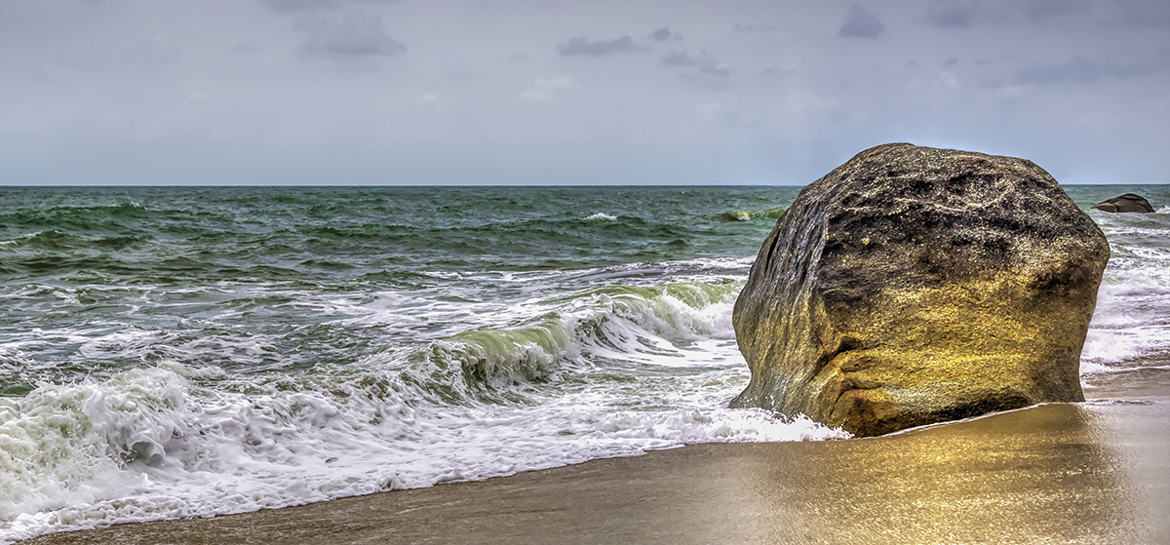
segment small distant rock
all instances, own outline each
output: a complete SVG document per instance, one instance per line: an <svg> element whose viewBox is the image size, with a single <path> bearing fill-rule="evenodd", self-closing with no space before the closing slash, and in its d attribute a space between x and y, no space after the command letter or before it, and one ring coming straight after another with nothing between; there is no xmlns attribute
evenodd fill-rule
<svg viewBox="0 0 1170 545"><path fill-rule="evenodd" d="M1154 210L1150 203L1144 198L1139 195L1132 193L1127 193L1093 205L1091 208L1107 212L1123 212L1152 213Z"/></svg>

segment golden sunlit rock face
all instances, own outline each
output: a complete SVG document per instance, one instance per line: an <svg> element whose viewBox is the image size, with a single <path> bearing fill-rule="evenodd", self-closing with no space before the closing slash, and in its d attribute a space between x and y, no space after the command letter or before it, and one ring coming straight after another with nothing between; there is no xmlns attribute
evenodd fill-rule
<svg viewBox="0 0 1170 545"><path fill-rule="evenodd" d="M731 405L762 407L790 415L802 414L859 435L878 435L910 427L1051 401L1080 401L1079 357L1110 248L1103 235L1046 171L1027 160L890 143L867 150L805 188L766 239L736 304L733 318L738 344L751 369L752 381Z"/></svg>

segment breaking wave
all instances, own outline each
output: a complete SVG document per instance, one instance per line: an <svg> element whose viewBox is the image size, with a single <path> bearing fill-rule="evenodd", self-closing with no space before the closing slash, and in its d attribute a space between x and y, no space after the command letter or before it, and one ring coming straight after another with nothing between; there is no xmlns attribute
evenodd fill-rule
<svg viewBox="0 0 1170 545"><path fill-rule="evenodd" d="M729 313L740 283L687 281L652 285L611 285L527 301L523 306L549 310L506 327L473 329L418 344L387 346L350 365L318 365L302 373L231 374L215 366L195 367L172 361L71 384L41 385L22 398L0 398L0 535L18 539L52 529L96 527L112 523L240 512L450 481L476 479L699 442L822 439L846 436L804 419L784 420L759 410L727 409L724 402L746 383L746 371L736 358ZM674 393L668 401L647 395L644 405L630 403L630 389Z"/></svg>
<svg viewBox="0 0 1170 545"><path fill-rule="evenodd" d="M734 222L746 222L758 218L779 219L783 214L785 210L782 206L773 208L760 210L737 210L720 213L710 217L713 221Z"/></svg>

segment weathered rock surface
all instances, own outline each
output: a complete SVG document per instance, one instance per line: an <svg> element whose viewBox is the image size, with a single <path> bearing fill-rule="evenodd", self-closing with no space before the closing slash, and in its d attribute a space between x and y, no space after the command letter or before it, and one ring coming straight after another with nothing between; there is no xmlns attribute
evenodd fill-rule
<svg viewBox="0 0 1170 545"><path fill-rule="evenodd" d="M1127 193L1093 205L1091 208L1109 212L1128 212L1151 213L1155 211L1150 203L1145 198L1133 193Z"/></svg>
<svg viewBox="0 0 1170 545"><path fill-rule="evenodd" d="M752 372L749 386L731 402L733 406L758 406L790 415L802 414L861 436L878 435L910 427L1044 402L1084 400L1079 380L1079 357L1110 248L1100 230L1045 171L1028 160L890 143L867 150L805 188L766 239L735 306L733 320L739 346Z"/></svg>

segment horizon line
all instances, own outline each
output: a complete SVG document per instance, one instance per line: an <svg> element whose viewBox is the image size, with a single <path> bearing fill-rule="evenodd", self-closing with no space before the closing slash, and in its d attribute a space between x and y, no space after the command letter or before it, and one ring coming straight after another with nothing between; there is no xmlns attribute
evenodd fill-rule
<svg viewBox="0 0 1170 545"><path fill-rule="evenodd" d="M489 188L516 187L549 188L561 187L570 188L671 187L806 187L816 180L803 184L729 183L655 183L633 184L464 184L460 183L444 184L184 184L180 183L172 184L12 184L0 183L0 188L166 188L170 187L203 188L388 188ZM1170 182L1142 182L1138 183L1112 182L1089 183L1085 182L1057 182L1061 186L1149 186L1170 185Z"/></svg>

